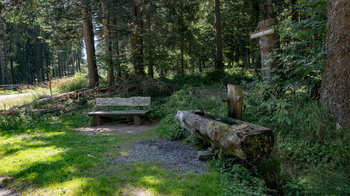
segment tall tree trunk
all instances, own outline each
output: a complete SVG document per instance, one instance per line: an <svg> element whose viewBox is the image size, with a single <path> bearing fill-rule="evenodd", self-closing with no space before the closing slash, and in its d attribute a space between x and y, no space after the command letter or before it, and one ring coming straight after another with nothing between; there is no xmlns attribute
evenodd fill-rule
<svg viewBox="0 0 350 196"><path fill-rule="evenodd" d="M73 57L75 57L74 52L74 50L71 50L71 55L70 53L71 58L70 56L71 60L71 66L72 74L74 77L76 70L76 59Z"/></svg>
<svg viewBox="0 0 350 196"><path fill-rule="evenodd" d="M78 49L77 50L77 55L76 53L77 57L76 55L77 61L77 66L78 72L81 72L81 48L80 48Z"/></svg>
<svg viewBox="0 0 350 196"><path fill-rule="evenodd" d="M112 40L112 45L113 53L112 57L113 55L116 71L116 75L117 77L121 77L121 73L120 58L119 43L118 38L119 40L118 30L117 21L115 17L115 16L111 18L111 24L113 31L114 36Z"/></svg>
<svg viewBox="0 0 350 196"><path fill-rule="evenodd" d="M65 53L65 76L69 76L70 75L69 68L70 59L68 58L70 58L69 55L69 47L66 47L65 50L66 50Z"/></svg>
<svg viewBox="0 0 350 196"><path fill-rule="evenodd" d="M279 38L277 33L272 34L260 37L259 44L261 55L262 72L264 81L271 82L272 75L275 74L271 71L275 68L277 68L277 62L272 59L271 55L273 54L274 50L279 48L280 47ZM266 0L266 3L264 11L265 20L259 22L258 27L259 30L269 29L278 24L278 20L275 18L275 15L273 11L273 7L272 0Z"/></svg>
<svg viewBox="0 0 350 196"><path fill-rule="evenodd" d="M38 82L42 82L43 80L41 72L42 68L41 53L41 48L39 40L37 40L37 42L35 44L35 51L36 49L35 56L35 63L37 72L36 75L37 73L37 78Z"/></svg>
<svg viewBox="0 0 350 196"><path fill-rule="evenodd" d="M104 32L105 50L105 55L106 53L105 61L107 68L107 77L109 86L112 86L114 83L114 75L112 57L112 47L110 33L109 15L108 12L106 2L102 2L103 16L103 28Z"/></svg>
<svg viewBox="0 0 350 196"><path fill-rule="evenodd" d="M182 37L181 42L181 74L184 75L185 73L184 58L184 40Z"/></svg>
<svg viewBox="0 0 350 196"><path fill-rule="evenodd" d="M221 21L220 4L220 0L215 0L215 15L216 39L216 68L217 70L221 70L224 69L223 61L222 42L222 34Z"/></svg>
<svg viewBox="0 0 350 196"><path fill-rule="evenodd" d="M83 33L85 45L86 50L88 67L89 77L89 88L93 88L97 86L98 86L99 77L98 75L96 61L95 51L94 40L94 36L92 20L91 14L89 10L88 9L88 4L87 0L82 0L83 4L82 8L81 9L83 28Z"/></svg>
<svg viewBox="0 0 350 196"><path fill-rule="evenodd" d="M201 74L202 71L201 58L201 56L199 56L198 59L198 69Z"/></svg>
<svg viewBox="0 0 350 196"><path fill-rule="evenodd" d="M62 78L63 77L63 73L62 60L61 53L58 49L58 56L57 54L58 58L58 74L59 78Z"/></svg>
<svg viewBox="0 0 350 196"><path fill-rule="evenodd" d="M13 59L14 58L10 57L10 64L11 78L11 84L15 84L16 82L14 76L14 70Z"/></svg>
<svg viewBox="0 0 350 196"><path fill-rule="evenodd" d="M141 7L142 0L136 0L135 3L134 7L131 8L131 13L133 22L132 23L133 32L130 39L131 43L131 47L134 61L134 67L135 75L141 76L145 76L143 57L143 15Z"/></svg>
<svg viewBox="0 0 350 196"><path fill-rule="evenodd" d="M274 18L275 16L273 9L273 1L271 0L266 0L265 12L266 16L265 15L266 19Z"/></svg>
<svg viewBox="0 0 350 196"><path fill-rule="evenodd" d="M326 57L323 70L323 75L321 89L321 101L327 108L337 123L344 127L350 128L350 51L350 0L329 0L328 3L327 22L326 33Z"/></svg>
<svg viewBox="0 0 350 196"><path fill-rule="evenodd" d="M6 24L4 21L4 24L2 26L2 30L3 40L1 45L0 46L0 50L2 50L0 54L1 55L2 55L1 61L2 66L0 67L2 68L1 72L3 84L7 84L8 82L8 75L7 58L7 45L6 38L7 40L6 29Z"/></svg>
<svg viewBox="0 0 350 196"><path fill-rule="evenodd" d="M148 46L148 65L148 75L150 78L154 78L154 58L153 53L154 49L153 42L154 41L152 35L151 22L151 18L148 13L147 22L147 26Z"/></svg>
<svg viewBox="0 0 350 196"><path fill-rule="evenodd" d="M291 7L292 13L292 20L293 22L297 22L298 20L297 6L298 4L297 5L297 0L291 0L291 4L292 8Z"/></svg>
<svg viewBox="0 0 350 196"><path fill-rule="evenodd" d="M180 5L182 6L181 9L180 18L181 38L180 48L181 56L181 74L184 75L185 73L184 56L184 52L185 38L185 34L186 28L184 22L183 8L183 4Z"/></svg>
<svg viewBox="0 0 350 196"><path fill-rule="evenodd" d="M0 64L1 78L0 84L5 84L5 80L4 67L3 63L2 50L0 46ZM1 45L1 41L0 43Z"/></svg>

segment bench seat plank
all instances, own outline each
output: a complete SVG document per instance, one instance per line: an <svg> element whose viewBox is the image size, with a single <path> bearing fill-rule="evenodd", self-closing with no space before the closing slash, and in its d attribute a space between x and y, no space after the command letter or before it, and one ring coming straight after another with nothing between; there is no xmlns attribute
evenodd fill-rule
<svg viewBox="0 0 350 196"><path fill-rule="evenodd" d="M145 116L149 114L150 112L150 110L124 110L126 111L120 110L122 111L99 111L89 112L88 115L91 116L111 117L114 116Z"/></svg>

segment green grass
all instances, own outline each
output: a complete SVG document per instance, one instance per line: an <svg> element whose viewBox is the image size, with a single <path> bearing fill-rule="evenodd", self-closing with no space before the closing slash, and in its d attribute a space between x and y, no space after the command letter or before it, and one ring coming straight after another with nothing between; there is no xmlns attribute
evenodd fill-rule
<svg viewBox="0 0 350 196"><path fill-rule="evenodd" d="M118 167L110 162L123 154L122 146L129 145L140 139L153 138L157 137L157 130L151 130L139 135L86 135L77 133L71 130L75 127L88 125L89 121L85 111L78 111L59 117L37 117L34 125L29 123L18 129L7 126L0 131L0 176L9 176L13 179L6 182L7 186L24 194L36 195L40 194L51 195L65 194L70 195L109 195L125 193L129 194L136 191L159 195L216 195L220 194L219 183L219 176L215 171L199 176L192 173L181 175L163 169L159 164L138 162Z"/></svg>

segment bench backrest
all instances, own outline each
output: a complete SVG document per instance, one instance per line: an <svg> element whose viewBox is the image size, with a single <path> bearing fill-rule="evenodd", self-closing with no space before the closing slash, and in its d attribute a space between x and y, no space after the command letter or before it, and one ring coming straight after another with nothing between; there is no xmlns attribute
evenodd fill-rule
<svg viewBox="0 0 350 196"><path fill-rule="evenodd" d="M138 107L145 106L150 106L151 102L151 97L139 97L123 98L118 97L114 98L97 98L96 101L96 106L134 106Z"/></svg>

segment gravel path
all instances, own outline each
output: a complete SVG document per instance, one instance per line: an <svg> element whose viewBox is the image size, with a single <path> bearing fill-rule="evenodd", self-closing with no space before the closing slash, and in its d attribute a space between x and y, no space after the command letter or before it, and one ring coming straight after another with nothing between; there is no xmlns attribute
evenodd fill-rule
<svg viewBox="0 0 350 196"><path fill-rule="evenodd" d="M186 145L180 142L173 141L169 141L164 139L158 139L154 140L143 140L138 142L134 145L126 148L132 152L127 155L122 155L116 160L109 163L112 164L123 164L137 161L146 162L155 162L159 161L162 167L168 170L171 170L180 174L190 172L192 171L199 175L208 171L208 169L205 163L197 160L198 152L196 148Z"/></svg>

